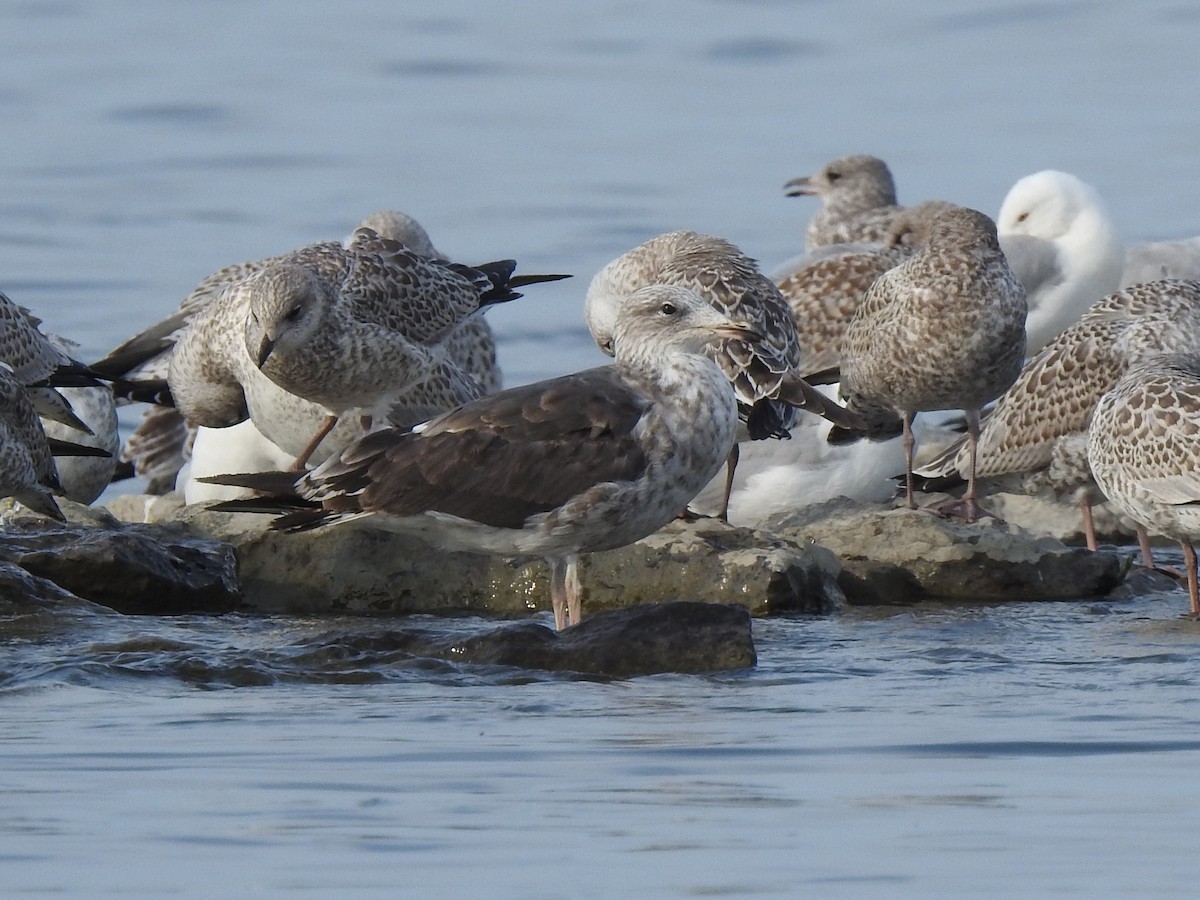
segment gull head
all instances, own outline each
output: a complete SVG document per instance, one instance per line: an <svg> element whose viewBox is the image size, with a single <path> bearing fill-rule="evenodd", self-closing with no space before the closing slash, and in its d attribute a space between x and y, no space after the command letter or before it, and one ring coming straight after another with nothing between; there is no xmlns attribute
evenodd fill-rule
<svg viewBox="0 0 1200 900"><path fill-rule="evenodd" d="M886 163L877 157L862 154L843 157L828 163L815 175L793 179L785 185L786 196L818 196L824 198L835 196L852 196L862 201L865 206L886 206L896 204L896 191L893 177Z"/></svg>
<svg viewBox="0 0 1200 900"><path fill-rule="evenodd" d="M713 340L732 339L754 343L762 338L751 325L737 320L713 307L693 291L677 285L650 285L634 292L628 296L617 314L613 341L615 354L618 360L655 351L662 353L679 352L701 354Z"/></svg>
<svg viewBox="0 0 1200 900"><path fill-rule="evenodd" d="M315 273L303 266L283 264L268 267L251 275L239 285L239 290L250 293L244 332L245 348L259 370L267 365L273 354L294 350L308 342L321 324L324 310L330 299Z"/></svg>

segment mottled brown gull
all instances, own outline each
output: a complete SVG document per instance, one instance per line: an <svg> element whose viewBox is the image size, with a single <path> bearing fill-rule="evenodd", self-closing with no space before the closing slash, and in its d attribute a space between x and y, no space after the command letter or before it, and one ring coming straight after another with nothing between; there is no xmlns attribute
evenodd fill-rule
<svg viewBox="0 0 1200 900"><path fill-rule="evenodd" d="M1099 398L1112 388L1129 367L1146 356L1200 347L1200 281L1164 280L1137 285L1111 294L1091 306L1081 318L1026 363L1014 384L1000 397L984 419L978 443L975 470L977 478L1026 473L1028 490L1047 488L1058 494L1073 493L1080 504L1089 547L1095 550L1096 540L1090 519L1092 477L1086 461L1086 434ZM965 435L917 470L922 476L943 477L967 472L971 461Z"/></svg>
<svg viewBox="0 0 1200 900"><path fill-rule="evenodd" d="M913 251L904 247L889 247L882 244L844 243L825 246L785 263L769 274L788 304L792 313L801 347L801 375L808 375L840 366L845 331L863 297L878 277L910 257Z"/></svg>
<svg viewBox="0 0 1200 900"><path fill-rule="evenodd" d="M1193 542L1200 534L1200 358L1194 354L1152 356L1132 366L1110 391L1098 401L1088 432L1088 456L1093 475L1102 492L1117 508L1153 533L1177 539L1183 549L1192 617L1200 617L1200 591L1197 580L1197 560Z"/></svg>
<svg viewBox="0 0 1200 900"><path fill-rule="evenodd" d="M904 209L897 202L895 184L890 170L884 161L874 156L860 154L843 157L829 162L815 175L792 179L785 186L786 196L817 196L821 201L821 207L811 218L806 231L806 250L830 244L857 242L882 242L888 234L895 216Z"/></svg>
<svg viewBox="0 0 1200 900"><path fill-rule="evenodd" d="M772 437L786 437L800 408L848 425L854 421L837 403L806 384L797 372L801 367L800 340L788 306L776 286L758 270L757 264L727 240L690 231L660 234L609 262L593 278L586 294L585 315L590 333L601 349L611 353L612 334L621 309L636 289L655 284L676 284L694 291L715 308L747 324L762 337L758 341L730 340L712 344L709 351L734 386L746 426L739 438L757 440ZM732 482L737 457L731 457L726 486Z"/></svg>
<svg viewBox="0 0 1200 900"><path fill-rule="evenodd" d="M551 568L551 591L557 628L580 621L582 597L576 568L579 554L621 547L650 534L675 517L720 468L734 442L738 421L736 396L727 377L703 350L713 339L757 340L755 332L682 287L658 285L637 290L619 309L613 335L616 364L503 391L441 415L410 433L387 428L364 435L334 459L284 487L294 486L302 499L281 497L221 504L224 509L271 511L290 505L299 509L276 520L274 527L296 529L356 520L371 527L421 534L440 547L514 557L545 557ZM279 487L279 477L213 478L221 483Z"/></svg>
<svg viewBox="0 0 1200 900"><path fill-rule="evenodd" d="M1007 389L1019 374L1025 351L1025 292L1001 253L993 220L976 210L957 208L941 214L935 221L926 247L909 260L883 274L871 287L847 329L840 390L847 407L867 419L869 435L894 434L897 415L904 435L907 504L913 509L913 417L920 411L962 408L966 414L972 459L979 432L980 409ZM960 505L945 509L973 520L978 514L973 465L968 473L968 489ZM842 440L848 436L835 429L829 439Z"/></svg>

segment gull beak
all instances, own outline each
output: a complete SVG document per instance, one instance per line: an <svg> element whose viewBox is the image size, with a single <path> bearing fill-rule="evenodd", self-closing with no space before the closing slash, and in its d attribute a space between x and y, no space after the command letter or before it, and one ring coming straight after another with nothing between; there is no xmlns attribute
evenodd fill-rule
<svg viewBox="0 0 1200 900"><path fill-rule="evenodd" d="M275 340L268 336L264 335L259 345L255 360L257 368L261 369L266 362L273 350L276 344Z"/></svg>
<svg viewBox="0 0 1200 900"><path fill-rule="evenodd" d="M784 185L785 195L789 197L804 196L811 196L816 195L818 191L813 184L811 178L807 177L800 177L791 180Z"/></svg>
<svg viewBox="0 0 1200 900"><path fill-rule="evenodd" d="M762 334L746 324L740 323L729 323L731 324L720 326L715 330L718 337L742 341L749 343L755 343L761 341L763 338Z"/></svg>

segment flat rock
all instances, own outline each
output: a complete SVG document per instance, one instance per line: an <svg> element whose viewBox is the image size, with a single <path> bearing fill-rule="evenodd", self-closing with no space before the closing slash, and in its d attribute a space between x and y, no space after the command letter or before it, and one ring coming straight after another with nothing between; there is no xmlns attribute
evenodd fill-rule
<svg viewBox="0 0 1200 900"><path fill-rule="evenodd" d="M417 538L348 525L292 534L270 531L268 516L212 512L200 506L184 507L165 498L126 497L110 507L116 514L144 520L174 522L192 534L235 546L244 601L254 610L276 613L373 613L377 614L473 612L517 617L550 608L547 566L541 561L513 562L495 557L437 551ZM676 523L626 548L583 556L580 567L586 617L605 610L678 600L737 604L757 616L782 611L819 613L836 608L844 599L837 580L841 569L834 555L821 547L801 546L760 531L733 527L715 520Z"/></svg>
<svg viewBox="0 0 1200 900"><path fill-rule="evenodd" d="M1124 554L1070 547L1053 538L1039 536L1012 524L986 518L970 525L945 519L927 511L858 504L848 500L835 500L768 520L767 528L799 544L812 540L832 550L842 562L841 586L851 604L905 604L931 599L970 600L1014 600L1071 599L1106 595L1121 583L1130 562Z"/></svg>

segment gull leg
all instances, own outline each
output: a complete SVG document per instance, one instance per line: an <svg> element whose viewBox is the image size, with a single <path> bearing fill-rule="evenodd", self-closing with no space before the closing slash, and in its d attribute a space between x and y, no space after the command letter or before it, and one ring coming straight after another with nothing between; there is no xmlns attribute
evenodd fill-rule
<svg viewBox="0 0 1200 900"><path fill-rule="evenodd" d="M978 409L964 410L967 423L969 462L968 485L966 491L960 500L941 504L934 511L943 516L962 518L968 523L972 523L982 516L999 519L977 502L976 485L976 477L978 442L980 431L980 414Z"/></svg>
<svg viewBox="0 0 1200 900"><path fill-rule="evenodd" d="M1141 556L1143 568L1154 569L1153 554L1148 533L1143 526L1138 525L1136 530Z"/></svg>
<svg viewBox="0 0 1200 900"><path fill-rule="evenodd" d="M568 625L568 610L570 602L571 583L573 579L577 590L578 586L577 574L574 570L575 557L548 557L547 562L550 568L550 590L556 630L561 631Z"/></svg>
<svg viewBox="0 0 1200 900"><path fill-rule="evenodd" d="M1187 539L1180 542L1184 553L1186 571L1191 610L1191 617L1200 619L1200 584L1198 584L1197 557L1192 543Z"/></svg>
<svg viewBox="0 0 1200 900"><path fill-rule="evenodd" d="M301 472L305 470L306 464L321 442L333 429L339 420L337 415L329 414L316 433L290 467L290 471Z"/></svg>
<svg viewBox="0 0 1200 900"><path fill-rule="evenodd" d="M566 591L567 619L570 625L577 625L582 619L582 592L578 574L578 564L579 560L577 555L571 554L566 561L566 575L565 579Z"/></svg>
<svg viewBox="0 0 1200 900"><path fill-rule="evenodd" d="M903 414L903 435L902 442L904 450L906 463L906 507L914 510L918 508L915 499L915 490L913 468L913 463L915 440L912 428L914 414L907 413Z"/></svg>
<svg viewBox="0 0 1200 900"><path fill-rule="evenodd" d="M735 442L727 458L726 465L726 477L719 516L720 521L728 522L729 503L733 487L736 469L740 456L739 446Z"/></svg>
<svg viewBox="0 0 1200 900"><path fill-rule="evenodd" d="M1089 550L1095 552L1098 548L1090 497L1084 491L1080 496L1078 502L1081 514L1086 545Z"/></svg>

